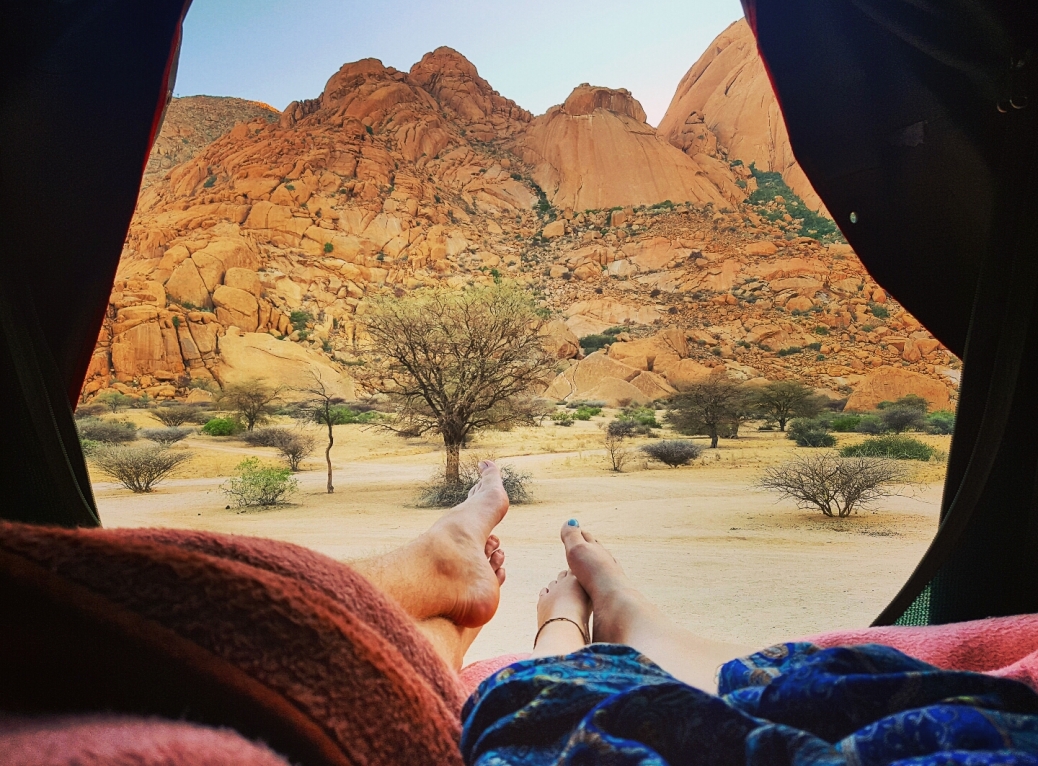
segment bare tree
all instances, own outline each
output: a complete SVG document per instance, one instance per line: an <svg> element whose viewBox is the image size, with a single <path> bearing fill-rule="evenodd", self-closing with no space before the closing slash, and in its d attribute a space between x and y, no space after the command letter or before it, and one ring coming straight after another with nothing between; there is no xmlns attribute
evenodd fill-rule
<svg viewBox="0 0 1038 766"><path fill-rule="evenodd" d="M898 494L891 485L906 481L906 473L895 461L871 458L843 458L831 453L799 457L782 465L766 468L758 483L761 488L777 491L782 497L792 498L802 508L818 508L827 517L846 517L856 509L880 498Z"/></svg>
<svg viewBox="0 0 1038 766"><path fill-rule="evenodd" d="M260 380L253 379L225 386L218 399L221 405L228 407L235 412L244 420L248 431L252 431L256 424L266 422L274 411L274 403L279 400L283 391L282 387L273 387Z"/></svg>
<svg viewBox="0 0 1038 766"><path fill-rule="evenodd" d="M459 483L460 450L474 430L506 427L531 420L526 405L529 393L547 382L557 362L545 349L541 322L528 295L506 284L454 292L444 289L424 290L403 299L376 298L369 313L360 318L370 338L376 357L356 374L365 388L387 394L396 407L397 419L381 426L405 435L441 434L446 450L445 481Z"/></svg>
<svg viewBox="0 0 1038 766"><path fill-rule="evenodd" d="M292 472L300 471L301 462L312 454L316 445L316 438L309 434L284 430L284 437L277 440L275 447L280 455L286 460Z"/></svg>
<svg viewBox="0 0 1038 766"><path fill-rule="evenodd" d="M785 431L787 422L793 418L810 418L819 414L825 406L822 398L815 394L811 388L797 381L772 381L755 391L752 397L755 408L762 416L779 424L780 431Z"/></svg>
<svg viewBox="0 0 1038 766"><path fill-rule="evenodd" d="M666 419L681 433L691 435L703 434L710 437L710 447L716 449L722 430L737 434L739 424L747 417L749 397L744 386L733 380L723 371L715 371L707 379L692 385L683 393L671 399Z"/></svg>
<svg viewBox="0 0 1038 766"><path fill-rule="evenodd" d="M333 425L336 419L336 407L344 403L344 399L334 395L317 372L311 369L309 373L312 379L312 383L294 390L308 397L301 403L301 411L312 421L325 426L327 430L327 442L325 450L325 454L327 469L327 493L334 493L332 460L330 456L334 441Z"/></svg>
<svg viewBox="0 0 1038 766"><path fill-rule="evenodd" d="M631 456L631 452L626 445L626 435L622 433L618 433L611 429L607 428L605 432L604 441L607 455L609 458L613 471L618 472L622 472L624 466L629 460Z"/></svg>

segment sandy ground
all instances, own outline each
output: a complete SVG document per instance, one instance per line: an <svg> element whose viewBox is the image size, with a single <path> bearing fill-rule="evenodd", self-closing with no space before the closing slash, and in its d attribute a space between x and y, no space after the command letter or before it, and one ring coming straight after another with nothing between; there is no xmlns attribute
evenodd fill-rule
<svg viewBox="0 0 1038 766"><path fill-rule="evenodd" d="M482 436L468 453L474 457L492 456L532 475L535 503L513 507L498 531L507 554L507 577L498 614L480 635L467 660L528 650L534 634L536 593L566 565L557 530L566 519L577 518L605 542L644 592L681 624L707 637L760 646L829 629L865 626L893 596L923 554L936 529L944 464L915 464L914 483L898 496L884 499L872 509L843 520L803 511L753 487L762 467L788 458L796 447L781 434L749 431L689 467L670 469L636 460L624 474L611 473L601 450L602 417L567 428L550 425ZM96 475L94 488L106 527L179 527L276 538L304 545L343 561L375 555L413 538L434 520L440 511L415 507L417 491L442 465L442 454L434 440L408 440L357 426L336 427L335 494L325 494L323 462L314 458L298 476L302 488L287 507L259 510L228 509L220 486L238 461L253 454L274 461L272 450L248 448L241 440L192 437L176 449L189 449L195 457L179 475L148 495L135 495ZM144 412L128 415L142 426L155 426ZM946 451L949 437L922 437ZM842 443L861 437L840 435Z"/></svg>

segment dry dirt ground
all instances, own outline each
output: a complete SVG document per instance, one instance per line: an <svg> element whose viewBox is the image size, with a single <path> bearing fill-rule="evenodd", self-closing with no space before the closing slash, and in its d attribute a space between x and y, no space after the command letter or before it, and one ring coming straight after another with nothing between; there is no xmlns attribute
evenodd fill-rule
<svg viewBox="0 0 1038 766"><path fill-rule="evenodd" d="M944 467L942 462L913 465L914 483L874 508L845 519L829 519L754 488L762 467L787 459L797 448L781 434L746 429L738 440L727 440L689 467L671 469L637 460L622 475L609 471L600 441L604 416L566 428L550 425L482 435L468 453L473 457L492 456L533 476L533 504L513 506L498 532L507 553L507 577L498 614L477 639L468 661L529 649L534 634L536 593L566 565L557 532L564 521L574 517L601 537L640 588L679 623L707 637L760 646L829 629L865 626L897 591L927 547L936 529ZM193 436L174 449L189 449L195 457L181 472L148 495L134 495L96 474L94 488L106 527L178 527L275 538L303 545L343 561L379 554L416 536L441 512L415 506L417 491L442 465L442 453L434 440L409 440L359 426L339 426L333 453L336 492L324 493L323 450L298 475L302 489L285 507L244 511L228 507L220 486L238 461L253 454L274 462L273 450L248 448L241 440ZM126 416L143 426L156 427L145 411L134 411ZM922 438L947 452L949 436ZM862 437L840 434L841 444Z"/></svg>

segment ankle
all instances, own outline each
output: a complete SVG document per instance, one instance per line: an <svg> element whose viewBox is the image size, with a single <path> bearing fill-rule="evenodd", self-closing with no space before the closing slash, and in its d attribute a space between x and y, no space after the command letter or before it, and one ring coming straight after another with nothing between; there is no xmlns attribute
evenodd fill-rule
<svg viewBox="0 0 1038 766"><path fill-rule="evenodd" d="M655 621L652 605L642 594L632 587L627 586L600 593L593 598L594 612L594 642L601 642L631 645L637 632Z"/></svg>
<svg viewBox="0 0 1038 766"><path fill-rule="evenodd" d="M532 657L542 657L568 654L578 650L585 646L585 636L575 620L571 622L569 618L561 619L552 618L554 621L543 624L538 633L532 652Z"/></svg>

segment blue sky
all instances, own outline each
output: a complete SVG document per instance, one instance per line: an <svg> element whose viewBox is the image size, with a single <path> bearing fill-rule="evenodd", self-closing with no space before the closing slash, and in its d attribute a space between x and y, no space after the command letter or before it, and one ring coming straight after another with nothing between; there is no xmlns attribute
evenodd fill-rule
<svg viewBox="0 0 1038 766"><path fill-rule="evenodd" d="M187 20L175 95L228 95L263 101L281 109L293 100L318 96L328 78L344 63L371 56L406 72L425 52L446 44L468 57L496 90L537 114L560 102L581 82L628 89L643 103L652 125L659 122L680 79L716 35L743 14L738 0L593 0L482 0L408 0L355 2L351 0L194 0Z"/></svg>

